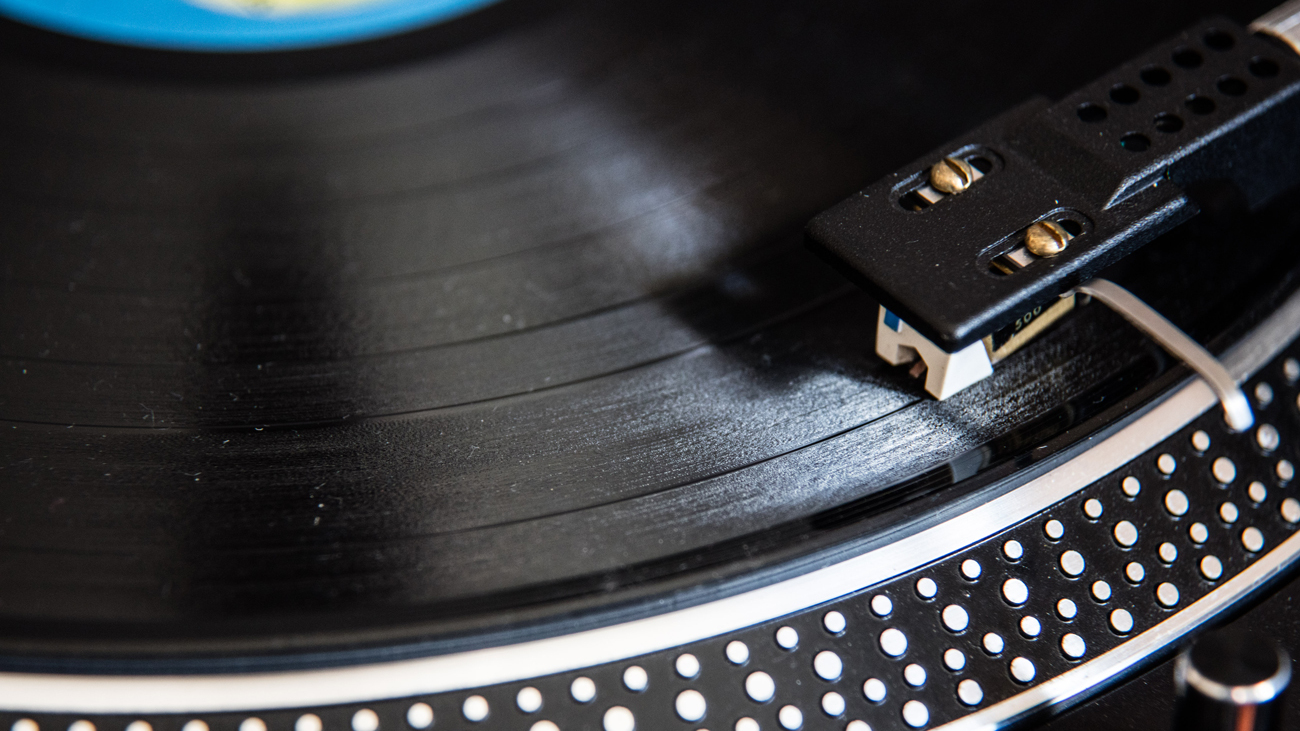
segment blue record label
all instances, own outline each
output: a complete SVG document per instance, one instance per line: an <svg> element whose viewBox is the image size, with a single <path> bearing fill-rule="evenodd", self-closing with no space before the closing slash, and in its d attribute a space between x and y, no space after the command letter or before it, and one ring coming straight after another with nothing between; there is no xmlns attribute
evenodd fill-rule
<svg viewBox="0 0 1300 731"><path fill-rule="evenodd" d="M29 24L95 40L146 47L204 51L247 51L303 48L363 40L447 20L497 0L0 0L0 13Z"/></svg>

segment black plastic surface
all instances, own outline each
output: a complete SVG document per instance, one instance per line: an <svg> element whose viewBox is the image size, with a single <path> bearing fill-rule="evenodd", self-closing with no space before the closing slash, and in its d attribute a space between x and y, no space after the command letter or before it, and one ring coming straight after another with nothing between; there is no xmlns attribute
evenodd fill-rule
<svg viewBox="0 0 1300 731"><path fill-rule="evenodd" d="M951 141L818 216L806 229L813 247L934 343L952 352L1007 325L1035 307L1044 305L1197 212L1196 191L1203 185L1230 186L1248 209L1261 205L1300 180L1300 60L1225 20L1202 22L1055 103L1033 100ZM984 158L992 163L988 173L965 190L919 210L909 210L899 200L925 181L931 166L947 155ZM1064 252L1008 274L994 271L990 262L1022 244L1026 227L1042 220L1069 221L1078 233Z"/></svg>

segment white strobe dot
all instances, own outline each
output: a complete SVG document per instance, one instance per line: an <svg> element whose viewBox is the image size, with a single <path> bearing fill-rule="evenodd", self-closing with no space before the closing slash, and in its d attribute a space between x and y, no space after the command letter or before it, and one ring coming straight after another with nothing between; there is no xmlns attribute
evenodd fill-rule
<svg viewBox="0 0 1300 731"><path fill-rule="evenodd" d="M833 682L840 678L843 670L843 663L841 659L835 652L824 650L816 654L813 660L813 667L816 674L824 680Z"/></svg>
<svg viewBox="0 0 1300 731"><path fill-rule="evenodd" d="M1123 547L1132 547L1138 539L1139 535L1137 527L1131 521L1123 520L1115 525L1113 531L1113 536L1117 544Z"/></svg>
<svg viewBox="0 0 1300 731"><path fill-rule="evenodd" d="M1157 459L1156 464L1157 468L1162 474L1169 475L1173 474L1177 467L1177 460L1171 454L1163 453Z"/></svg>
<svg viewBox="0 0 1300 731"><path fill-rule="evenodd" d="M1194 449L1199 452L1205 452L1211 445L1209 434L1202 430L1196 430L1191 436L1191 443Z"/></svg>
<svg viewBox="0 0 1300 731"><path fill-rule="evenodd" d="M725 650L725 654L729 662L735 665L743 665L748 661L750 653L747 646L744 642L737 640L733 640L726 645Z"/></svg>
<svg viewBox="0 0 1300 731"><path fill-rule="evenodd" d="M1223 573L1223 569L1222 562L1216 556L1210 555L1206 555L1200 560L1199 567L1200 572L1204 578L1210 581L1216 581L1222 577Z"/></svg>
<svg viewBox="0 0 1300 731"><path fill-rule="evenodd" d="M1236 478L1236 468L1234 463L1227 457L1219 457L1214 460L1211 469L1213 475L1218 482L1224 485L1230 484Z"/></svg>
<svg viewBox="0 0 1300 731"><path fill-rule="evenodd" d="M872 731L871 726L864 721L856 719L849 722L846 726L844 731Z"/></svg>
<svg viewBox="0 0 1300 731"><path fill-rule="evenodd" d="M864 698L873 703L879 703L883 702L887 694L887 689L883 681L876 678L868 678L863 685L863 692Z"/></svg>
<svg viewBox="0 0 1300 731"><path fill-rule="evenodd" d="M1267 499L1268 492L1266 487L1262 482L1256 481L1252 481L1248 486L1247 491L1247 495L1251 501L1257 504L1262 503Z"/></svg>
<svg viewBox="0 0 1300 731"><path fill-rule="evenodd" d="M264 721L257 717L250 717L243 720L240 724L239 731L266 731L266 725ZM70 725L68 731L95 731L95 726L88 721L78 721ZM375 719L376 729L378 724L377 715ZM373 729L367 729L363 731L373 731Z"/></svg>
<svg viewBox="0 0 1300 731"><path fill-rule="evenodd" d="M1103 513L1103 504L1095 498L1090 498L1083 503L1083 511L1086 517L1090 519L1095 520L1101 517Z"/></svg>
<svg viewBox="0 0 1300 731"><path fill-rule="evenodd" d="M520 711L530 714L538 711L542 708L543 702L543 697L540 691L534 687L528 686L519 690L516 696L516 704Z"/></svg>
<svg viewBox="0 0 1300 731"><path fill-rule="evenodd" d="M1300 502L1294 498L1288 497L1282 501L1280 508L1280 515L1289 523L1294 524L1300 521Z"/></svg>
<svg viewBox="0 0 1300 731"><path fill-rule="evenodd" d="M1025 616L1020 619L1019 626L1021 633L1027 637L1032 638L1037 637L1041 632L1041 623L1036 617L1030 616Z"/></svg>
<svg viewBox="0 0 1300 731"><path fill-rule="evenodd" d="M1036 668L1033 663L1029 659L1022 657L1016 657L1011 661L1009 666L1010 672L1014 680L1021 683L1029 683L1036 677Z"/></svg>
<svg viewBox="0 0 1300 731"><path fill-rule="evenodd" d="M756 720L751 717L742 717L735 722L734 731L760 731L760 725Z"/></svg>
<svg viewBox="0 0 1300 731"><path fill-rule="evenodd" d="M559 726L550 720L540 720L529 726L529 731L560 731Z"/></svg>
<svg viewBox="0 0 1300 731"><path fill-rule="evenodd" d="M1109 584L1104 581L1095 581L1091 587L1091 593L1094 599L1099 602L1106 602L1112 597L1112 590Z"/></svg>
<svg viewBox="0 0 1300 731"><path fill-rule="evenodd" d="M209 731L209 727L207 723L198 719L192 719L184 724L181 731Z"/></svg>
<svg viewBox="0 0 1300 731"><path fill-rule="evenodd" d="M1015 540L1008 540L1003 544L1002 551L1004 556L1011 561L1018 561L1024 556L1024 550L1022 544Z"/></svg>
<svg viewBox="0 0 1300 731"><path fill-rule="evenodd" d="M950 648L944 651L943 660L945 667L952 671L960 671L965 667L967 660L966 655L961 651L955 648Z"/></svg>
<svg viewBox="0 0 1300 731"><path fill-rule="evenodd" d="M146 721L140 720L135 720L125 726L125 731L153 731L153 726Z"/></svg>
<svg viewBox="0 0 1300 731"><path fill-rule="evenodd" d="M1064 535L1064 526L1059 520L1053 519L1046 522L1044 526L1044 533L1049 540L1056 541L1061 539Z"/></svg>
<svg viewBox="0 0 1300 731"><path fill-rule="evenodd" d="M1072 577L1076 577L1080 575L1084 572L1086 565L1085 558L1077 551L1071 549L1060 554L1059 563L1062 572L1067 576Z"/></svg>
<svg viewBox="0 0 1300 731"><path fill-rule="evenodd" d="M937 586L933 579L926 577L919 578L915 585L916 594L925 599L931 599L935 597L937 593Z"/></svg>
<svg viewBox="0 0 1300 731"><path fill-rule="evenodd" d="M1256 430L1256 440L1259 447L1265 451L1273 452L1280 444L1280 434L1276 428L1269 424L1263 424Z"/></svg>
<svg viewBox="0 0 1300 731"><path fill-rule="evenodd" d="M1234 523L1239 519L1239 510L1235 504L1229 501L1220 504L1219 513L1220 519L1224 522L1229 524Z"/></svg>
<svg viewBox="0 0 1300 731"><path fill-rule="evenodd" d="M872 613L879 617L886 617L892 612L893 606L892 601L887 595L876 595L871 599L870 606Z"/></svg>
<svg viewBox="0 0 1300 731"><path fill-rule="evenodd" d="M418 702L411 705L408 709L406 715L406 720L409 726L414 729L426 729L433 725L435 720L435 715L433 710L428 703ZM322 731L318 725L315 729L304 729L301 731Z"/></svg>
<svg viewBox="0 0 1300 731"><path fill-rule="evenodd" d="M1198 545L1204 544L1208 540L1209 536L1208 527L1203 523L1199 522L1195 522L1189 526L1188 532L1190 540L1194 543Z"/></svg>
<svg viewBox="0 0 1300 731"><path fill-rule="evenodd" d="M1077 615L1077 606L1073 600L1066 598L1061 598L1056 605L1056 612L1059 617L1064 620L1073 620Z"/></svg>
<svg viewBox="0 0 1300 731"><path fill-rule="evenodd" d="M982 702L984 695L981 687L978 682L972 679L965 679L958 683L957 688L957 695L960 702L967 706L977 706Z"/></svg>
<svg viewBox="0 0 1300 731"><path fill-rule="evenodd" d="M756 671L748 675L745 681L746 694L757 703L765 703L771 700L775 693L775 682L770 675L762 671Z"/></svg>
<svg viewBox="0 0 1300 731"><path fill-rule="evenodd" d="M1014 606L1023 605L1028 599L1028 588L1024 582L1018 579L1013 578L1005 581L1002 586L1002 593L1006 602Z"/></svg>
<svg viewBox="0 0 1300 731"><path fill-rule="evenodd" d="M594 700L596 696L596 687L594 681L587 677L578 677L571 683L570 690L571 697L577 702L585 704Z"/></svg>
<svg viewBox="0 0 1300 731"><path fill-rule="evenodd" d="M1128 498L1133 498L1140 494L1141 488L1141 483L1136 477L1130 476L1126 476L1121 483L1121 490Z"/></svg>
<svg viewBox="0 0 1300 731"><path fill-rule="evenodd" d="M33 719L27 718L22 718L15 721L11 726L10 731L40 731L39 726Z"/></svg>
<svg viewBox="0 0 1300 731"><path fill-rule="evenodd" d="M488 717L490 710L488 702L483 696L476 695L468 697L463 703L462 708L462 713L465 718L472 722L480 722L484 720Z"/></svg>
<svg viewBox="0 0 1300 731"><path fill-rule="evenodd" d="M949 605L942 610L941 618L944 625L950 632L962 632L969 626L969 616L966 610L960 606L956 605Z"/></svg>
<svg viewBox="0 0 1300 731"><path fill-rule="evenodd" d="M1284 459L1278 461L1275 468L1276 474L1281 481L1285 482L1290 481L1295 475L1295 470L1294 465L1289 461Z"/></svg>
<svg viewBox="0 0 1300 731"><path fill-rule="evenodd" d="M699 691L692 689L687 689L678 694L675 701L675 709L678 716L683 720L689 722L695 722L704 718L707 710L707 704L705 698Z"/></svg>
<svg viewBox="0 0 1300 731"><path fill-rule="evenodd" d="M1256 385L1254 391L1255 397L1260 406L1266 406L1271 403L1274 397L1274 393L1272 388L1267 382L1261 382Z"/></svg>
<svg viewBox="0 0 1300 731"><path fill-rule="evenodd" d="M1178 553L1176 546L1168 542L1163 542L1158 548L1157 553L1160 560L1164 563L1171 564L1177 559Z"/></svg>
<svg viewBox="0 0 1300 731"><path fill-rule="evenodd" d="M699 660L695 655L688 653L683 653L677 657L674 663L674 669L679 676L685 679L694 679L699 675L701 667Z"/></svg>
<svg viewBox="0 0 1300 731"><path fill-rule="evenodd" d="M1078 659L1084 656L1086 652L1086 644L1084 640L1080 635L1072 633L1068 633L1063 635L1060 643L1063 654L1072 659Z"/></svg>
<svg viewBox="0 0 1300 731"><path fill-rule="evenodd" d="M839 634L845 631L847 624L845 616L840 611L829 611L823 615L823 627L832 634Z"/></svg>
<svg viewBox="0 0 1300 731"><path fill-rule="evenodd" d="M1287 358L1283 364L1283 372L1284 376L1288 382L1293 382L1300 378L1300 363L1294 358Z"/></svg>
<svg viewBox="0 0 1300 731"><path fill-rule="evenodd" d="M798 646L799 638L798 632L792 627L788 626L783 626L776 631L774 637L777 645L787 650L793 650Z"/></svg>
<svg viewBox="0 0 1300 731"><path fill-rule="evenodd" d="M1171 608L1177 605L1179 598L1179 592L1176 586L1171 583L1163 582L1158 585L1156 591L1156 596L1158 603L1167 608Z"/></svg>
<svg viewBox="0 0 1300 731"><path fill-rule="evenodd" d="M351 720L351 726L354 731L376 731L380 725L380 721L378 716L375 711L367 708L363 708L354 713ZM470 720L476 721L486 717L486 701L484 701L484 709L482 718L471 718ZM265 728L264 723L261 728Z"/></svg>
<svg viewBox="0 0 1300 731"><path fill-rule="evenodd" d="M1001 653L1005 648L1005 642L1001 636L995 633L986 633L982 639L982 645L985 651L991 655L996 655Z"/></svg>
<svg viewBox="0 0 1300 731"><path fill-rule="evenodd" d="M778 721L782 727L788 731L795 731L801 728L803 723L803 715L801 710L795 706L791 705L787 705L782 707L778 713Z"/></svg>
<svg viewBox="0 0 1300 731"><path fill-rule="evenodd" d="M634 731L636 727L635 717L631 710L622 706L613 706L606 710L603 716L602 723L604 731Z"/></svg>
<svg viewBox="0 0 1300 731"><path fill-rule="evenodd" d="M1186 514L1189 508L1189 500L1186 494L1182 491L1178 489L1171 489L1166 494L1164 500L1164 505L1168 513L1176 517L1180 517Z"/></svg>
<svg viewBox="0 0 1300 731"><path fill-rule="evenodd" d="M846 701L840 694L832 691L824 694L821 700L821 706L824 713L831 717L839 717L846 711Z"/></svg>
<svg viewBox="0 0 1300 731"><path fill-rule="evenodd" d="M1263 549L1265 543L1265 539L1262 533L1258 528L1251 526L1242 531L1241 538L1242 545L1249 551L1253 553L1257 553Z"/></svg>
<svg viewBox="0 0 1300 731"><path fill-rule="evenodd" d="M967 559L962 562L960 566L960 571L963 577L969 580L973 581L979 578L982 573L982 567L978 562L972 559Z"/></svg>
<svg viewBox="0 0 1300 731"><path fill-rule="evenodd" d="M643 692L648 686L648 674L642 667L635 665L631 665L625 669L622 678L624 686L629 690L635 692Z"/></svg>
<svg viewBox="0 0 1300 731"><path fill-rule="evenodd" d="M929 713L928 709L922 702L915 700L910 700L903 705L902 712L902 718L907 725L914 728L920 728L926 725L929 720Z"/></svg>
<svg viewBox="0 0 1300 731"><path fill-rule="evenodd" d="M916 688L922 687L925 683L927 678L927 674L924 668L918 664L913 663L906 666L903 673L904 680L907 685Z"/></svg>
<svg viewBox="0 0 1300 731"><path fill-rule="evenodd" d="M1132 630L1134 625L1134 620L1131 614L1123 608L1119 608L1112 611L1109 617L1109 621L1113 630L1121 634L1126 634Z"/></svg>
<svg viewBox="0 0 1300 731"><path fill-rule="evenodd" d="M323 723L319 716L311 713L301 714L295 721L294 726L295 731L322 731L323 727ZM408 710L408 724L417 729L427 728L432 722L432 720L422 726L418 726L410 722L411 715ZM131 731L129 726L127 731ZM432 714L431 708L429 713Z"/></svg>
<svg viewBox="0 0 1300 731"><path fill-rule="evenodd" d="M1125 577L1130 583L1137 584L1141 583L1145 577L1145 569L1142 564L1135 562L1131 562L1125 566Z"/></svg>
<svg viewBox="0 0 1300 731"><path fill-rule="evenodd" d="M906 652L908 644L906 636L899 630L895 628L888 628L879 635L879 644L882 651L887 655L894 657L898 657L902 655Z"/></svg>

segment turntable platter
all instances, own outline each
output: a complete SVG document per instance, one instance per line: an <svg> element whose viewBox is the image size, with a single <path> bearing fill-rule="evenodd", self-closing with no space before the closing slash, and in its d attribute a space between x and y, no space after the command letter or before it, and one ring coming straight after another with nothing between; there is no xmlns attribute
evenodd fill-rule
<svg viewBox="0 0 1300 731"><path fill-rule="evenodd" d="M826 563L838 553L924 522L970 490L941 491L956 479L1044 459L1104 427L1107 415L1139 406L1183 377L1160 352L1101 310L1081 313L971 391L939 404L870 352L876 305L803 249L799 230L813 214L922 151L1033 93L1067 89L1208 11L1198 3L1157 10L1110 2L1067 7L932 5L924 18L903 6L753 8L752 3L535 6L522 1L409 35L337 51L230 58L120 48L60 39L10 22L0 72L3 90L0 241L4 241L0 469L0 652L10 667L177 667L222 656L247 667L284 667L476 646L597 624L703 601ZM1286 291L1296 217L1284 201L1249 229L1183 229L1124 267L1125 281L1206 342L1241 332ZM1219 242L1236 235L1259 247L1255 265L1228 268ZM970 58L952 65L943 49L958 41ZM1020 27L1063 29L1027 41Z"/></svg>

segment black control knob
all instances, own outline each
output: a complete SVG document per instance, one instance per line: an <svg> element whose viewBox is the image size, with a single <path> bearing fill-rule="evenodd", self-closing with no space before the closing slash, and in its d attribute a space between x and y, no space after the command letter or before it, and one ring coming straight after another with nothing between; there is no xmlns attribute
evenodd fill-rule
<svg viewBox="0 0 1300 731"><path fill-rule="evenodd" d="M1203 636L1179 656L1175 668L1178 697L1174 726L1175 731L1280 731L1283 695L1292 674L1288 654L1266 638L1221 630Z"/></svg>

